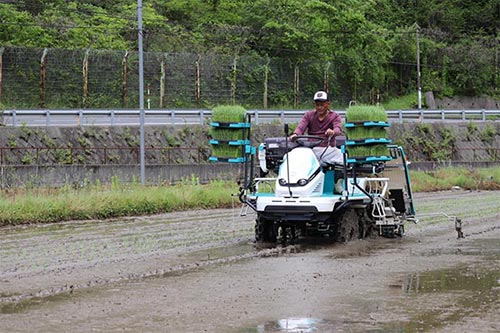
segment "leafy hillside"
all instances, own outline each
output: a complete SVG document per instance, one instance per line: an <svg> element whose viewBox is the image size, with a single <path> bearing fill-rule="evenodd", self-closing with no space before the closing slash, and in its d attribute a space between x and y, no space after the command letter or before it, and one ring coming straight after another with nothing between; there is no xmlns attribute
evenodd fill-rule
<svg viewBox="0 0 500 333"><path fill-rule="evenodd" d="M417 30L419 35L424 91L432 90L439 96L468 95L499 95L500 77L499 43L500 5L499 0L430 0L408 1L385 0L143 0L144 46L146 51L203 53L208 52L236 55L254 55L285 59L291 63L302 63L311 59L331 61L333 68L342 68L342 72L336 72L336 80L350 85L353 90L364 88L373 89L373 95L387 92L387 85L398 87L397 94L402 95L414 90L417 40ZM137 2L133 0L4 0L0 5L0 44L4 46L21 46L41 48L135 50L137 42Z"/></svg>

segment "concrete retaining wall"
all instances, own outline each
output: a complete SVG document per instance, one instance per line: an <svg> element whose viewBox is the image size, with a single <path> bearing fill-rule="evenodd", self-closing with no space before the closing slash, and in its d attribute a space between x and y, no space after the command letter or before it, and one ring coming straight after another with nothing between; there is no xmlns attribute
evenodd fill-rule
<svg viewBox="0 0 500 333"><path fill-rule="evenodd" d="M36 187L40 186L61 187L65 185L70 185L74 187L80 187L85 184L108 183L115 179L122 183L140 182L140 165L114 165L84 166L68 165L66 166L4 166L0 167L1 188L26 187ZM177 183L183 180L190 181L195 178L201 183L207 183L211 180L219 179L224 180L235 180L242 179L244 174L243 165L237 164L224 164L195 165L160 165L146 166L146 184L156 185L164 183Z"/></svg>
<svg viewBox="0 0 500 333"><path fill-rule="evenodd" d="M140 182L140 168L136 152L139 132L137 127L45 128L3 128L0 132L0 147L6 147L4 151L0 150L0 188L50 186L58 187L66 185L80 186L86 183L108 183L114 178L123 183ZM395 143L403 145L412 164L411 169L428 170L450 165L457 165L471 167L498 165L500 144L500 122L489 122L484 124L455 123L417 124L394 124L389 129L389 136ZM200 147L209 148L210 132L208 126L159 126L146 128L146 137L147 147L162 147L171 149L171 158L166 158L163 150L146 151L146 184L176 183L195 176L202 184L214 179L238 180L243 176L243 165L226 163L206 164L208 157L201 153L199 148L192 150L185 150L181 147ZM253 145L257 144L267 137L284 136L281 124L266 124L252 127ZM75 150L73 158L81 165L69 165L65 154L57 158L56 149L38 154L35 147L70 147ZM415 162L437 158L433 154L435 152L449 152L449 157L457 162L444 164L437 162ZM127 147L120 150L104 153L102 147ZM481 161L497 161L491 163Z"/></svg>

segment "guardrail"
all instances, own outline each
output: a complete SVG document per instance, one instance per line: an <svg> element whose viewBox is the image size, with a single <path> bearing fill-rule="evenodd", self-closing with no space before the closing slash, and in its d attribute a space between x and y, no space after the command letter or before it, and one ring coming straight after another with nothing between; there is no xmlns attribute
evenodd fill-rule
<svg viewBox="0 0 500 333"><path fill-rule="evenodd" d="M3 115L3 123L7 126L103 126L138 125L140 121L140 111L136 109L132 110L118 110L84 109L76 110L4 110ZM500 110L489 110L482 109L478 110L386 110L389 120L400 123L410 121L428 122L443 121L500 121ZM208 122L211 116L211 110L174 110L144 110L144 120L146 125L175 125L204 124ZM306 110L249 110L253 122L258 124L278 121L282 123L289 122L298 122ZM345 110L338 111L341 116L345 116Z"/></svg>

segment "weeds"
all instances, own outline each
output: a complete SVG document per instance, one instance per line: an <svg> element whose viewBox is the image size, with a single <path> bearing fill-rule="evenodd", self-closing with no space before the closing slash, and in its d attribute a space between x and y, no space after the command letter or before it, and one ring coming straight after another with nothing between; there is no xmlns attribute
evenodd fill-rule
<svg viewBox="0 0 500 333"><path fill-rule="evenodd" d="M406 110L415 108L417 104L418 98L416 93L412 94L411 94L397 98L395 98L383 104L385 109L388 110Z"/></svg>
<svg viewBox="0 0 500 333"><path fill-rule="evenodd" d="M122 184L117 177L113 177L110 185L104 186L99 182L92 184L86 180L78 187L68 185L58 189L50 188L42 188L6 190L0 192L0 225L11 225L33 223L47 223L71 220L104 219L126 216L145 215L176 211L183 211L193 209L207 209L232 207L233 201L232 193L237 193L237 184L233 182L217 180L204 185L200 183L199 178L194 175L175 185L151 186L143 186L137 183ZM455 185L467 190L500 190L500 168L469 169L465 168L445 168L427 172L419 171L411 171L412 187L415 192L449 190Z"/></svg>
<svg viewBox="0 0 500 333"><path fill-rule="evenodd" d="M500 168L483 168L479 169L457 168L444 168L431 171L411 171L412 187L415 192L427 192L449 190L456 186L466 190L500 190Z"/></svg>
<svg viewBox="0 0 500 333"><path fill-rule="evenodd" d="M488 143L492 143L496 135L497 135L495 127L488 123L487 123L483 129L479 133L479 137L482 142Z"/></svg>
<svg viewBox="0 0 500 333"><path fill-rule="evenodd" d="M478 129L477 130L477 125L472 122L469 122L467 125L467 130L465 139L468 141L471 141L474 137L474 136Z"/></svg>
<svg viewBox="0 0 500 333"><path fill-rule="evenodd" d="M45 223L72 220L103 219L123 216L156 214L166 212L194 209L231 207L232 199L230 193L237 192L237 183L227 182L213 182L207 185L200 185L198 176L193 176L179 184L167 186L143 186L139 184L121 184L117 177L112 177L110 186L103 186L99 183L92 185L86 182L80 188L75 188L69 185L58 189L44 189L20 190L7 192L3 191L0 197L0 225L11 225L31 223Z"/></svg>

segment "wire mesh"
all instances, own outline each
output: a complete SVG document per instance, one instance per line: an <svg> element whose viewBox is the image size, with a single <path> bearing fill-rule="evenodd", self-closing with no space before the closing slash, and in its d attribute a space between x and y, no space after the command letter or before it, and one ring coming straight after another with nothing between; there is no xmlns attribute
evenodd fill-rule
<svg viewBox="0 0 500 333"><path fill-rule="evenodd" d="M176 53L144 52L144 74L146 91L147 109L212 107L219 104L239 104L252 108L300 108L311 106L311 96L318 90L328 90L334 105L347 106L352 99L363 103L378 102L381 94L386 96L402 94L416 90L415 65L410 63L387 63L383 87L376 83L356 80L345 63L333 59L329 61L311 59L298 63L282 58L268 58L256 55L237 56L213 53ZM137 108L139 103L138 92L138 53L134 51L106 50L75 50L4 47L1 53L0 100L4 108L26 109L39 108L55 109L86 108L114 109L119 108ZM425 59L426 63L441 64L432 69L436 74L444 68L439 59L444 57L444 52L438 52L435 59Z"/></svg>

